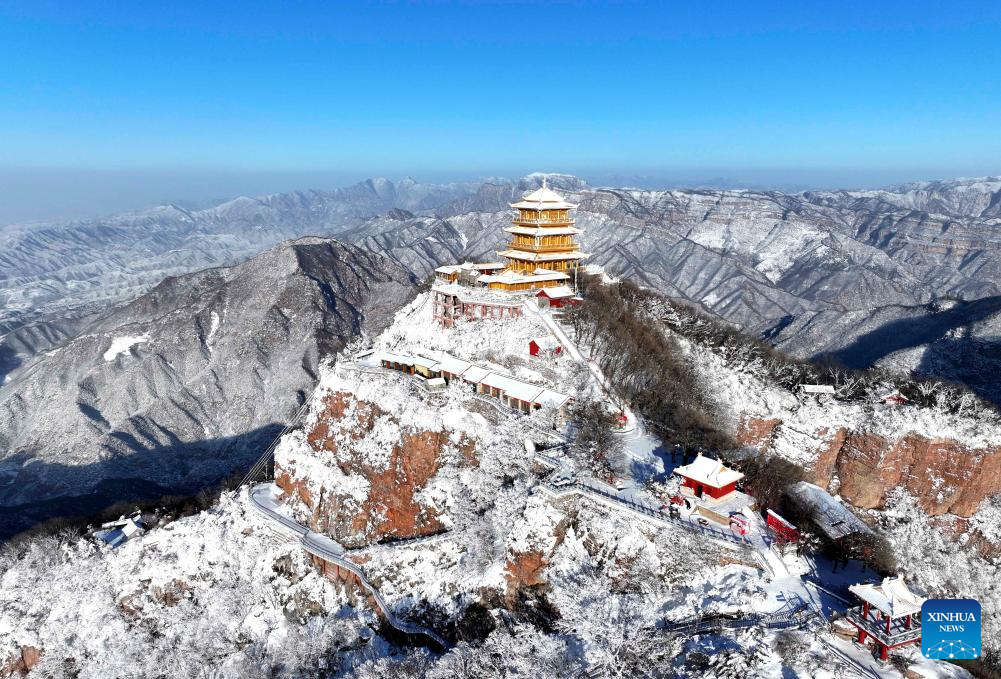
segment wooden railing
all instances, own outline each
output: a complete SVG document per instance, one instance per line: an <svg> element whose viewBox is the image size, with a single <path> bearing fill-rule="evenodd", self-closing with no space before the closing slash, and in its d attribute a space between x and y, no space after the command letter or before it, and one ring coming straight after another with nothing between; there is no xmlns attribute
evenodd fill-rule
<svg viewBox="0 0 1001 679"><path fill-rule="evenodd" d="M511 241L506 245L511 249L532 251L535 252L548 252L563 251L572 252L579 251L579 244L573 242L561 244L539 244Z"/></svg>
<svg viewBox="0 0 1001 679"><path fill-rule="evenodd" d="M524 225L544 225L565 226L572 225L575 221L569 217L560 219L552 218L540 218L534 219L517 217L512 220L513 224Z"/></svg>
<svg viewBox="0 0 1001 679"><path fill-rule="evenodd" d="M892 621L889 633L887 632L884 620L877 621L870 617L864 616L862 607L857 607L846 610L845 617L851 622L862 629L868 634L887 646L892 646L920 639L921 631L920 616L912 619L911 628L904 628L901 622Z"/></svg>

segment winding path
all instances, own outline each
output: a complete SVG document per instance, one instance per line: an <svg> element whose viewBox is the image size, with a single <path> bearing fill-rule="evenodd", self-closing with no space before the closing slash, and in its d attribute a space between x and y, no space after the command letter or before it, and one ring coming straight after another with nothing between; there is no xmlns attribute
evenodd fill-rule
<svg viewBox="0 0 1001 679"><path fill-rule="evenodd" d="M542 488L548 493L557 497L575 494L583 495L616 509L634 514L650 521L677 527L700 534L714 540L727 547L754 550L753 542L746 537L709 525L704 525L683 516L675 516L661 510L658 506L622 497L616 489L595 479L579 476L563 460L537 451L535 457L537 461L555 469L554 473L546 477L542 483Z"/></svg>
<svg viewBox="0 0 1001 679"><path fill-rule="evenodd" d="M762 566L774 576L784 576L789 574L788 568L770 549L759 521L755 521L749 537L740 536L726 530L699 523L690 517L676 516L662 511L660 507L643 501L633 496L628 498L619 490L591 478L577 475L569 464L558 458L538 453L535 458L557 470L547 480L559 479L559 483L545 483L544 489L557 496L578 493L621 510L629 511L644 518L699 533L729 547L743 548L753 552ZM611 393L606 379L599 367L586 359L576 345L550 314L538 308L533 300L527 300L524 305L527 312L541 320L571 356L588 367L599 387L607 393ZM627 419L627 427L619 434L626 438L637 440L648 436L642 423L628 407L624 406L623 411Z"/></svg>
<svg viewBox="0 0 1001 679"><path fill-rule="evenodd" d="M682 620L665 621L664 627L666 631L690 636L710 632L718 632L729 629L744 629L755 627L778 630L783 629L801 628L821 616L804 601L800 600L797 603L769 613L730 613L692 616Z"/></svg>
<svg viewBox="0 0 1001 679"><path fill-rule="evenodd" d="M579 494L618 510L628 512L648 521L676 527L699 534L729 548L751 552L773 576L789 575L787 567L769 548L758 521L752 528L750 537L741 536L724 529L700 523L690 517L671 514L634 496L628 497L617 489L593 478L579 475L568 460L548 454L564 447L567 443L560 437L532 425L538 433L558 442L546 450L535 451L535 460L554 469L542 482L540 487L546 492L557 497ZM400 619L388 605L377 588L368 580L361 566L347 559L345 547L328 537L314 532L283 513L272 482L251 486L249 494L252 506L266 518L279 534L290 540L296 540L306 552L351 573L368 593L384 619L393 628L407 635L422 635L445 651L451 645L431 628ZM598 387L607 391L607 383L599 368L585 359L574 343L551 315L539 309L532 300L524 303L528 312L541 319L574 359L585 364L593 375ZM252 483L262 475L270 479L269 468L275 447L285 433L292 429L304 415L312 399L308 399L243 480L242 485ZM638 438L646 435L645 428L630 410L625 408L628 422L625 434ZM364 366L353 362L344 362L341 367L368 374L388 375L393 372L377 367ZM720 627L750 626L763 621L755 618L745 618L738 621L714 621ZM795 624L791 619L780 617L770 621L777 627ZM490 399L478 398L505 414L512 413ZM437 535L399 543L434 541L446 536ZM423 396L440 397L424 390Z"/></svg>
<svg viewBox="0 0 1001 679"><path fill-rule="evenodd" d="M326 536L314 532L280 512L280 505L275 496L275 484L267 483L254 486L248 491L252 506L279 528L285 531L300 544L305 551L352 573L368 592L384 618L390 626L407 635L421 635L427 637L443 650L449 649L450 644L433 630L427 627L400 619L388 605L377 588L368 580L362 568L345 557L345 550L343 546Z"/></svg>

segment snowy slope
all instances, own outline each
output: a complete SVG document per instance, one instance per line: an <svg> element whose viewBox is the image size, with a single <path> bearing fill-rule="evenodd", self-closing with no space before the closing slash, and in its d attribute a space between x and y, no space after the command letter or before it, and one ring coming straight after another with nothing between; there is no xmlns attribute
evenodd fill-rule
<svg viewBox="0 0 1001 679"><path fill-rule="evenodd" d="M28 361L0 387L0 536L8 536L54 514L97 511L131 490L133 497L192 492L250 464L312 390L319 361L365 331L378 332L414 291L409 273L368 252L327 239L301 239L278 246L237 267L214 269L166 280L144 296L92 319L80 336ZM61 497L61 507L38 504Z"/></svg>
<svg viewBox="0 0 1001 679"><path fill-rule="evenodd" d="M0 659L42 655L35 672L42 676L401 677L598 676L775 677L832 677L867 671L873 661L832 635L819 615L829 615L835 602L791 575L772 576L748 554L678 528L654 523L580 496L558 498L540 489L541 470L523 442L547 429L537 417L516 416L456 388L433 398L414 388L411 377L357 364L350 355L321 366L319 386L301 430L288 434L276 453L276 464L306 471L311 492L333 491L362 499L387 465L386 449L413 432L430 431L476 442L466 455L445 446L435 472L415 496L420 505L440 512L444 532L416 541L361 544L344 555L359 565L397 616L432 626L457 644L441 656L384 637L364 599L318 576L295 545L278 539L265 515L253 512L244 495L225 495L215 509L153 529L113 553L87 540L42 538L0 555ZM526 340L545 331L535 316L505 324L463 323L444 331L432 321L426 293L398 313L373 346L427 355L442 350L564 388L583 388L592 381L571 366L572 358L529 362ZM707 628L697 635L684 631L691 620L787 620L793 627ZM355 432L350 408L373 405L392 415ZM349 394L341 421L324 420L331 394ZM960 670L924 665L927 676L961 677ZM337 446L319 449L316 428L322 424ZM290 507L302 522L313 520L291 496ZM904 664L921 663L912 652ZM888 667L883 676L901 676Z"/></svg>
<svg viewBox="0 0 1001 679"><path fill-rule="evenodd" d="M351 607L351 596L317 574L298 549L275 539L268 526L249 507L245 497L226 495L213 510L168 524L113 551L85 540L50 538L34 542L24 554L3 553L0 574L0 665L26 645L42 650L42 659L30 676L131 677L194 677L198 676L269 677L264 668L286 666L286 677L303 668L316 668L320 659L338 661L330 650L363 644L374 635L375 616L367 609Z"/></svg>

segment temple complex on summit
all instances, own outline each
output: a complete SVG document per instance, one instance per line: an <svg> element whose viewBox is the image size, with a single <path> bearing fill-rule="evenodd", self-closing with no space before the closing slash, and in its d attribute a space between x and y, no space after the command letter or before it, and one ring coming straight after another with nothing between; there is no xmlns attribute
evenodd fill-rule
<svg viewBox="0 0 1001 679"><path fill-rule="evenodd" d="M576 237L583 232L576 227L571 211L577 207L549 188L544 178L542 187L524 196L521 201L511 204L511 208L517 211L511 225L503 230L511 236L505 248L498 253L506 261L482 264L462 264L439 267L435 272L434 297L434 316L445 325L451 325L456 318L500 318L520 315L522 305L528 295L537 296L540 304L559 306L571 303L576 294L576 274L582 260L589 256L580 250ZM559 289L542 294L537 293L547 289Z"/></svg>

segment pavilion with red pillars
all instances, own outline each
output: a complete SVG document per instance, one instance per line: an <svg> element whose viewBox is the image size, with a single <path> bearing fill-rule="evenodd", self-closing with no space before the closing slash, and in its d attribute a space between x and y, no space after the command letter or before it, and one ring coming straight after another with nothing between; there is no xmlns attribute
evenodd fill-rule
<svg viewBox="0 0 1001 679"><path fill-rule="evenodd" d="M870 638L875 643L881 660L887 660L889 651L898 647L920 642L921 630L921 607L925 599L911 592L900 576L893 578L886 578L879 584L854 584L848 589L862 601L862 605L848 610L845 618L858 630L857 643L864 645Z"/></svg>

